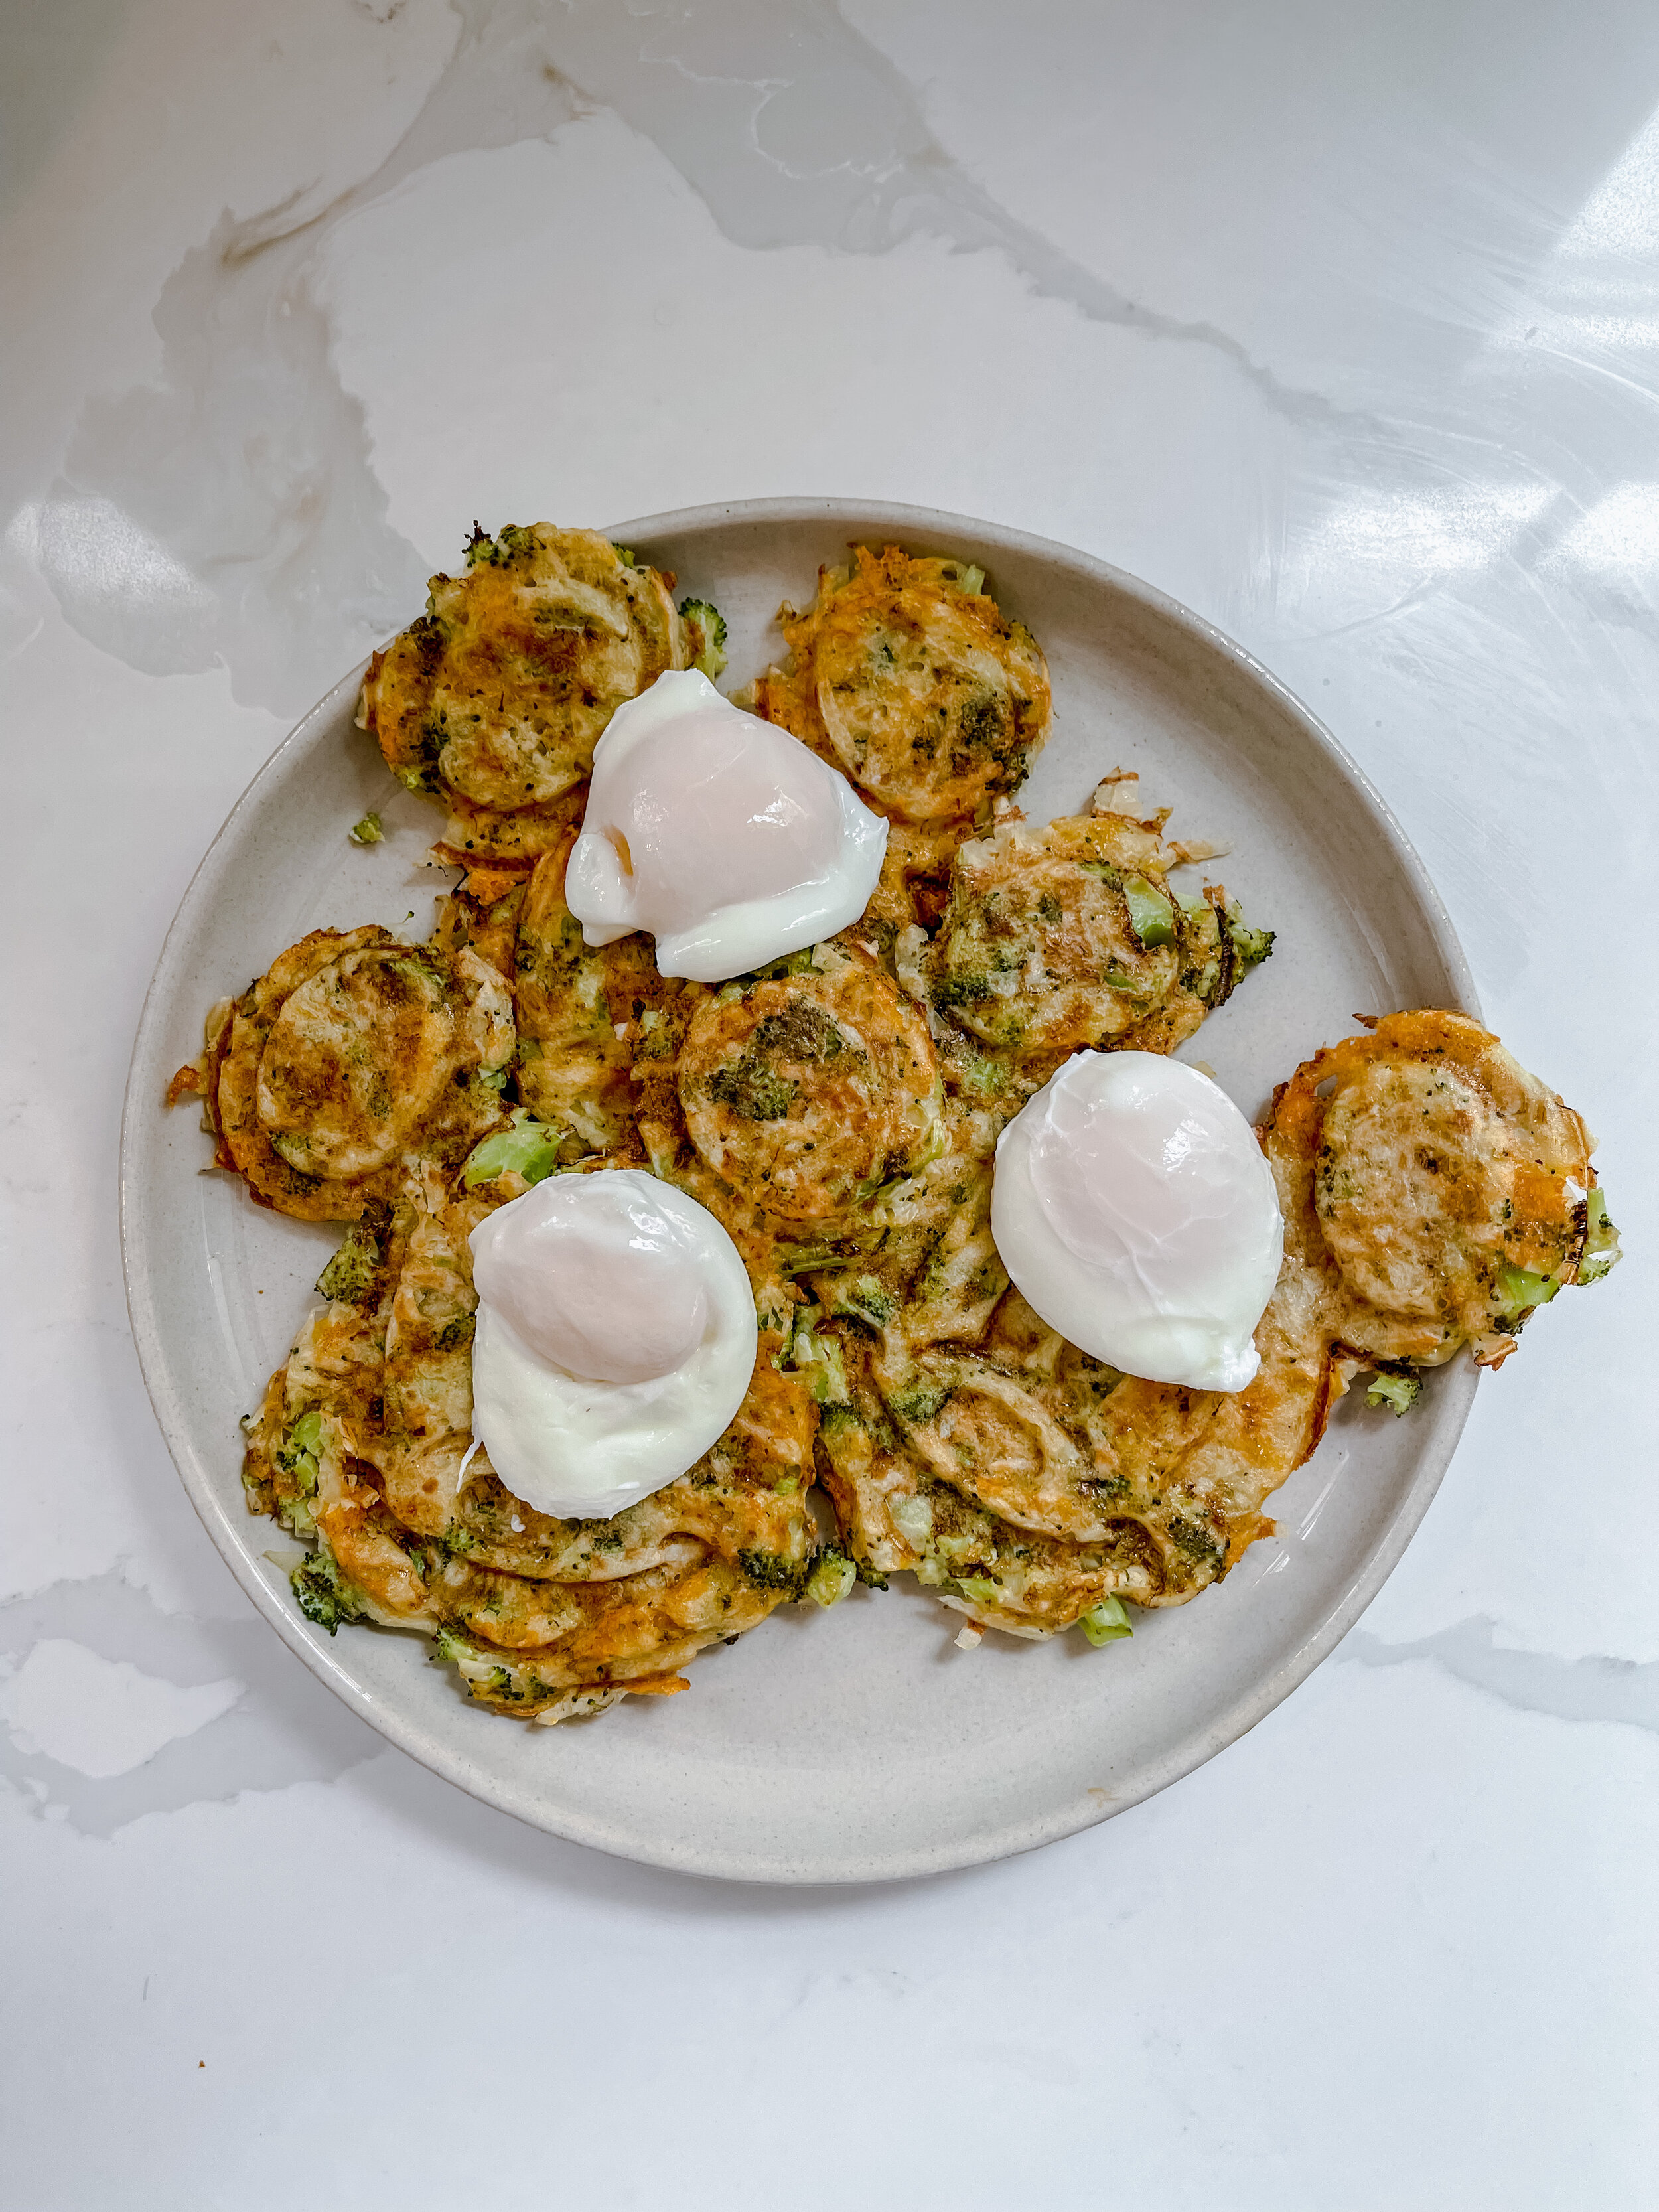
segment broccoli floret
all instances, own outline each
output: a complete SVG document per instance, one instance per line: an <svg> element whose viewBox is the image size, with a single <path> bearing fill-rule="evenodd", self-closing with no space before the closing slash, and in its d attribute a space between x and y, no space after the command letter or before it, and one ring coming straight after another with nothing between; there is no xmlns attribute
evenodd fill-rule
<svg viewBox="0 0 1659 2212"><path fill-rule="evenodd" d="M680 604L681 620L696 625L701 646L692 665L714 682L728 665L726 649L727 625L717 609L706 601L688 598Z"/></svg>
<svg viewBox="0 0 1659 2212"><path fill-rule="evenodd" d="M1240 908L1236 902L1230 902L1224 909L1224 922L1234 951L1234 983L1270 956L1275 935L1274 931L1253 928L1245 924Z"/></svg>
<svg viewBox="0 0 1659 2212"><path fill-rule="evenodd" d="M531 550L534 543L532 531L520 526L504 526L493 540L475 520L473 536L465 548L468 569L479 565L504 566Z"/></svg>
<svg viewBox="0 0 1659 2212"><path fill-rule="evenodd" d="M841 1345L832 1337L817 1334L812 1323L819 1317L819 1309L811 1307L798 1309L789 1354L791 1365L805 1375L814 1400L819 1406L848 1404L850 1398Z"/></svg>
<svg viewBox="0 0 1659 2212"><path fill-rule="evenodd" d="M747 1580L757 1588L783 1592L793 1599L804 1595L811 1571L806 1564L793 1562L775 1553L758 1548L741 1548L738 1554L738 1563Z"/></svg>
<svg viewBox="0 0 1659 2212"><path fill-rule="evenodd" d="M1224 1547L1208 1528L1180 1516L1171 1516L1168 1524L1168 1533L1177 1549L1200 1566L1209 1565L1218 1571L1224 1555Z"/></svg>
<svg viewBox="0 0 1659 2212"><path fill-rule="evenodd" d="M857 1570L852 1559L837 1545L830 1544L819 1552L807 1579L806 1591L817 1604L826 1608L840 1601L848 1595L857 1579Z"/></svg>
<svg viewBox="0 0 1659 2212"><path fill-rule="evenodd" d="M1366 1401L1369 1406L1379 1408L1387 1406L1396 1417L1404 1415L1416 1401L1422 1390L1422 1377L1406 1372L1380 1372L1371 1378L1366 1391Z"/></svg>
<svg viewBox="0 0 1659 2212"><path fill-rule="evenodd" d="M380 1241L364 1219L351 1224L342 1243L314 1285L318 1293L329 1300L358 1304L365 1297L381 1261Z"/></svg>
<svg viewBox="0 0 1659 2212"><path fill-rule="evenodd" d="M1081 1615L1078 1623L1091 1644L1098 1648L1110 1642L1131 1637L1133 1632L1121 1601L1114 1595L1103 1600Z"/></svg>
<svg viewBox="0 0 1659 2212"><path fill-rule="evenodd" d="M356 1622L368 1618L364 1600L342 1574L331 1552L321 1547L294 1570L289 1583L303 1614L333 1636L341 1622Z"/></svg>
<svg viewBox="0 0 1659 2212"><path fill-rule="evenodd" d="M933 987L930 994L933 1007L942 1012L948 1012L953 1006L980 1003L993 995L990 983L984 975L941 977Z"/></svg>
<svg viewBox="0 0 1659 2212"><path fill-rule="evenodd" d="M896 1395L889 1401L891 1411L900 1420L909 1425L924 1425L932 1421L951 1394L949 1386L923 1382L902 1395Z"/></svg>
<svg viewBox="0 0 1659 2212"><path fill-rule="evenodd" d="M371 846L381 842L385 835L380 813L371 811L360 819L349 832L350 841L360 846Z"/></svg>
<svg viewBox="0 0 1659 2212"><path fill-rule="evenodd" d="M860 1560L854 1562L854 1571L857 1581L865 1587L881 1591L888 1590L890 1587L888 1578L866 1562Z"/></svg>

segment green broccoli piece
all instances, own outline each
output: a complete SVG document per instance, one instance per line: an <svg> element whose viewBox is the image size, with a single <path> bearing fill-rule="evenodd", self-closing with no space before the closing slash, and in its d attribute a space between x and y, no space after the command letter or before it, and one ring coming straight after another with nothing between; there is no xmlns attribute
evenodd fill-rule
<svg viewBox="0 0 1659 2212"><path fill-rule="evenodd" d="M982 1606L996 1607L1001 1603L1001 1593L997 1584L988 1577L971 1576L956 1577L955 1587L970 1601Z"/></svg>
<svg viewBox="0 0 1659 2212"><path fill-rule="evenodd" d="M1249 970L1270 957L1276 932L1247 927L1237 902L1230 902L1224 909L1224 922L1234 954L1233 986Z"/></svg>
<svg viewBox="0 0 1659 2212"><path fill-rule="evenodd" d="M945 1385L923 1381L902 1395L896 1395L889 1401L891 1412L907 1425L918 1426L926 1425L933 1420L951 1394L951 1389Z"/></svg>
<svg viewBox="0 0 1659 2212"><path fill-rule="evenodd" d="M483 1139L469 1155L463 1171L464 1185L470 1190L510 1170L515 1171L533 1185L553 1173L557 1164L560 1133L520 1109L514 1109L513 1127Z"/></svg>
<svg viewBox="0 0 1659 2212"><path fill-rule="evenodd" d="M1079 1624L1091 1644L1098 1648L1110 1642L1131 1637L1133 1632L1121 1601L1113 1596L1103 1600L1080 1616Z"/></svg>
<svg viewBox="0 0 1659 2212"><path fill-rule="evenodd" d="M1504 1302L1503 1311L1512 1316L1529 1312L1551 1301L1562 1287L1559 1278L1507 1264L1498 1271L1498 1286Z"/></svg>
<svg viewBox="0 0 1659 2212"><path fill-rule="evenodd" d="M360 1304L368 1291L381 1261L380 1241L363 1218L351 1224L342 1243L318 1279L314 1287L318 1293L329 1300Z"/></svg>
<svg viewBox="0 0 1659 2212"><path fill-rule="evenodd" d="M830 1312L836 1317L851 1318L878 1328L891 1319L897 1309L897 1301L875 1277L866 1274L836 1285L831 1296Z"/></svg>
<svg viewBox="0 0 1659 2212"><path fill-rule="evenodd" d="M840 1601L849 1593L858 1577L854 1562L839 1546L829 1545L818 1553L807 1580L806 1593L817 1604L826 1608Z"/></svg>
<svg viewBox="0 0 1659 2212"><path fill-rule="evenodd" d="M717 609L706 601L688 598L681 603L679 611L682 620L696 624L702 645L692 664L712 681L717 680L727 665L726 646L727 625Z"/></svg>
<svg viewBox="0 0 1659 2212"><path fill-rule="evenodd" d="M623 565L631 568L637 568L641 565L634 551L613 541L612 549Z"/></svg>
<svg viewBox="0 0 1659 2212"><path fill-rule="evenodd" d="M780 1591L794 1599L805 1594L811 1571L805 1564L793 1562L776 1553L759 1548L740 1548L738 1554L738 1563L746 1579L757 1589Z"/></svg>
<svg viewBox="0 0 1659 2212"><path fill-rule="evenodd" d="M528 553L533 546L533 532L521 526L505 525L493 540L475 520L473 536L465 548L468 569L479 565L506 567L515 558Z"/></svg>
<svg viewBox="0 0 1659 2212"><path fill-rule="evenodd" d="M1130 926L1140 945L1149 950L1173 943L1175 937L1175 914L1171 901L1142 876L1125 877L1122 887L1127 905Z"/></svg>
<svg viewBox="0 0 1659 2212"><path fill-rule="evenodd" d="M379 813L372 811L367 814L354 825L349 834L351 842L362 847L372 846L383 841L384 832L381 818Z"/></svg>
<svg viewBox="0 0 1659 2212"><path fill-rule="evenodd" d="M1404 1415L1416 1401L1423 1388L1421 1376L1397 1371L1376 1373L1370 1380L1366 1389L1366 1404L1376 1408L1388 1407L1396 1417Z"/></svg>
<svg viewBox="0 0 1659 2212"><path fill-rule="evenodd" d="M289 1581L295 1600L305 1616L333 1636L342 1621L355 1622L368 1618L367 1607L360 1593L345 1579L331 1553L324 1546L295 1568Z"/></svg>
<svg viewBox="0 0 1659 2212"><path fill-rule="evenodd" d="M322 1447L322 1416L319 1409L314 1407L305 1413L292 1425L274 1455L279 1467L294 1477L301 1491L307 1496L315 1493L319 1471L319 1455Z"/></svg>
<svg viewBox="0 0 1659 2212"><path fill-rule="evenodd" d="M850 1398L842 1346L834 1338L817 1334L813 1325L821 1316L817 1307L798 1308L789 1352L790 1364L805 1375L814 1401L820 1406L848 1404Z"/></svg>
<svg viewBox="0 0 1659 2212"><path fill-rule="evenodd" d="M1583 1255L1579 1267L1578 1281L1583 1285L1599 1279L1611 1270L1622 1256L1618 1231L1608 1218L1604 1192L1599 1186L1589 1193L1587 1203L1588 1228Z"/></svg>

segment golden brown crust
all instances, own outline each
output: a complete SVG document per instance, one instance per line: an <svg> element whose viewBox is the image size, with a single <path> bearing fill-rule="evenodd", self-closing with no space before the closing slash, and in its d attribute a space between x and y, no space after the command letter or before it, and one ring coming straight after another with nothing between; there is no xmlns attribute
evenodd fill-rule
<svg viewBox="0 0 1659 2212"><path fill-rule="evenodd" d="M349 1221L402 1188L426 1158L453 1163L501 1117L498 1079L513 1057L513 1022L505 980L471 951L402 945L380 928L316 932L283 954L236 1003L228 1027L210 1056L221 1161L243 1176L258 1201L298 1218Z"/></svg>
<svg viewBox="0 0 1659 2212"><path fill-rule="evenodd" d="M752 688L756 711L788 728L849 775L886 813L913 823L972 819L994 799L1014 792L1048 734L1052 704L1046 663L1029 631L1005 618L988 593L963 589L963 563L914 557L890 544L879 555L857 545L852 571L821 571L817 599L804 617L786 607L780 617L792 658L788 672L771 671Z"/></svg>
<svg viewBox="0 0 1659 2212"><path fill-rule="evenodd" d="M536 865L518 917L513 967L519 1035L518 1091L522 1103L539 1119L575 1133L586 1151L610 1154L628 1145L632 1136L633 1103L631 1026L636 999L648 989L654 970L648 939L635 933L600 949L588 946L563 897L564 874L574 834Z"/></svg>
<svg viewBox="0 0 1659 2212"><path fill-rule="evenodd" d="M617 706L646 689L663 671L690 665L684 639L665 579L650 568L634 568L599 533L538 525L473 540L465 575L432 578L428 611L372 661L359 719L375 736L389 767L412 787L451 795L465 834L448 840L469 853L508 849L508 816L531 841L556 817L547 811L589 774L594 745ZM511 845L523 858L535 855L522 840Z"/></svg>
<svg viewBox="0 0 1659 2212"><path fill-rule="evenodd" d="M667 1676L711 1641L740 1633L801 1589L815 1535L805 1498L811 1480L812 1401L804 1376L777 1366L785 1340L775 1329L762 1333L750 1389L726 1434L684 1477L605 1522L559 1522L510 1497L481 1452L472 1453L471 1346L476 1304L467 1237L495 1201L474 1194L406 1223L392 1283L368 1289L362 1312L337 1304L314 1319L282 1376L281 1410L255 1425L249 1465L268 1492L283 1442L306 1412L318 1413L314 1521L355 1597L374 1620L448 1625L502 1657L512 1671L506 1682L462 1668L478 1700L533 1717L565 1691ZM349 1385L322 1377L316 1346L329 1331L333 1370L351 1369Z"/></svg>
<svg viewBox="0 0 1659 2212"><path fill-rule="evenodd" d="M1324 1255L1338 1286L1334 1329L1346 1346L1370 1358L1438 1365L1468 1342L1479 1364L1498 1364L1514 1346L1514 1331L1527 1311L1526 1278L1575 1280L1587 1238L1591 1141L1583 1119L1519 1065L1492 1035L1467 1016L1427 1010L1383 1018L1367 1033L1318 1053L1276 1092L1265 1139L1270 1158L1296 1169L1301 1234Z"/></svg>
<svg viewBox="0 0 1659 2212"><path fill-rule="evenodd" d="M890 1177L908 1173L937 1148L940 1128L939 1083L933 1046L924 1022L871 958L860 951L828 945L817 949L811 969L703 1000L690 1022L676 1065L678 1095L690 1136L707 1167L755 1204L789 1222L821 1221L846 1212Z"/></svg>

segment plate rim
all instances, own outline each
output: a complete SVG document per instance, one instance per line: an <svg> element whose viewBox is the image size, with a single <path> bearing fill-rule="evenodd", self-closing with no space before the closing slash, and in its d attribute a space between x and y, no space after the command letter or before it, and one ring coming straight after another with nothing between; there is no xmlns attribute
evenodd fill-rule
<svg viewBox="0 0 1659 2212"><path fill-rule="evenodd" d="M167 1368L153 1283L136 1227L139 1116L156 1110L149 1065L185 939L224 847L288 760L362 683L367 658L303 714L255 771L200 858L165 934L139 1013L123 1102L119 1144L118 1212L125 1295L140 1370L161 1435L198 1518L243 1592L307 1668L381 1737L447 1781L542 1832L669 1871L769 1886L835 1887L918 1879L1009 1858L1101 1824L1170 1787L1248 1733L1318 1668L1354 1626L1395 1569L1426 1514L1462 1434L1480 1377L1463 1359L1443 1373L1434 1395L1435 1419L1403 1494L1362 1567L1315 1630L1278 1668L1249 1685L1206 1728L1146 1769L1136 1784L1103 1803L1097 1793L1022 1826L1017 1820L963 1843L840 1860L830 1869L720 1846L679 1847L672 1835L647 1844L597 1817L544 1805L478 1767L370 1694L261 1573L250 1534L257 1524L234 1521L197 1447ZM1455 986L1455 1011L1482 1018L1472 973L1444 902L1402 826L1360 765L1297 695L1228 633L1142 579L1064 542L947 511L888 501L789 496L708 503L629 519L603 532L624 544L737 524L846 526L853 542L886 533L914 544L964 532L981 544L1062 566L1160 616L1267 695L1344 780L1408 878L1434 946Z"/></svg>

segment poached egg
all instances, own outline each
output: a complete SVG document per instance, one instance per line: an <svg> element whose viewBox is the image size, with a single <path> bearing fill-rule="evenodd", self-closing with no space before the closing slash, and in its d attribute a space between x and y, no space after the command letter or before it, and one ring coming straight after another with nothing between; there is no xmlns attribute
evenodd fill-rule
<svg viewBox="0 0 1659 2212"><path fill-rule="evenodd" d="M608 1518L686 1473L728 1427L751 1381L758 1331L752 1290L741 1256L723 1226L696 1200L641 1170L622 1170L553 1176L491 1213L470 1236L478 1305L472 1358L473 1433L506 1488L538 1510L561 1518Z"/></svg>
<svg viewBox="0 0 1659 2212"><path fill-rule="evenodd" d="M1012 1281L1039 1316L1079 1347L1127 1374L1160 1382L1229 1393L1246 1388L1260 1365L1252 1335L1275 1285L1282 1257L1283 1226L1273 1174L1247 1120L1218 1085L1194 1068L1155 1054L1081 1052L1066 1062L1007 1127L998 1143L992 1201L992 1234Z"/></svg>
<svg viewBox="0 0 1659 2212"><path fill-rule="evenodd" d="M847 779L786 730L732 707L699 671L668 672L615 713L598 743L583 823L567 866L564 896L589 945L602 945L637 930L652 933L660 973L705 982L725 981L830 936L861 916L880 875L889 824L860 801Z"/></svg>

